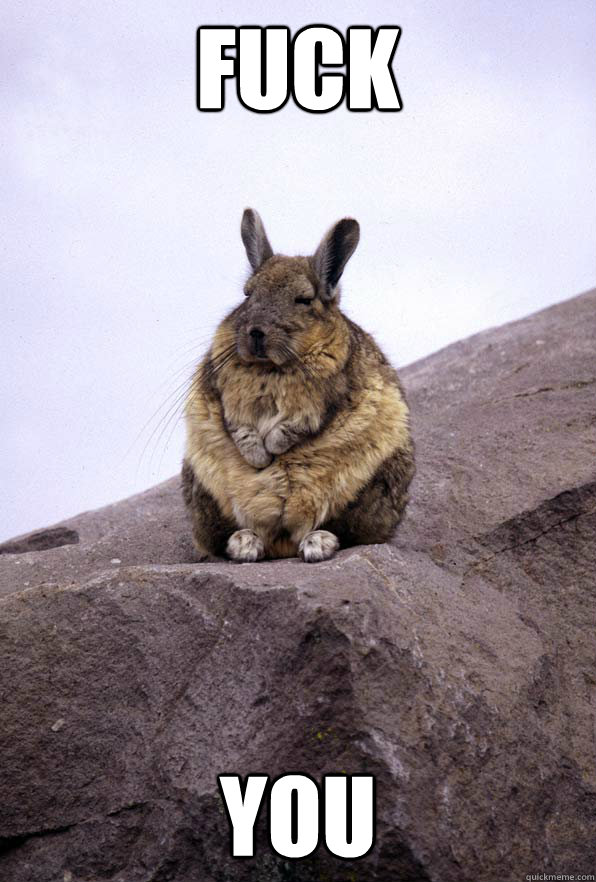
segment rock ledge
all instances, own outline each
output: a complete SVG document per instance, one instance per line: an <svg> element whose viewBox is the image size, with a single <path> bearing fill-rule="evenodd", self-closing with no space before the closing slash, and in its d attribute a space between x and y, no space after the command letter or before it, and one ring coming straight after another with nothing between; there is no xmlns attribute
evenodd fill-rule
<svg viewBox="0 0 596 882"><path fill-rule="evenodd" d="M378 880L382 882L516 882L531 873L592 873L596 857L596 806L592 722L594 676L594 321L594 291L523 320L460 342L400 372L412 409L418 468L407 515L392 544L342 550L334 560L312 566L293 560L246 565L194 563L177 478L122 502L0 546L0 750L0 879L4 882L250 882ZM272 776L291 771L307 772L317 779L329 772L368 773L377 777L377 838L371 854L356 863L332 858L323 848L300 862L285 861L270 852L262 823L254 860L230 858L228 828L216 785L217 773L266 773Z"/></svg>

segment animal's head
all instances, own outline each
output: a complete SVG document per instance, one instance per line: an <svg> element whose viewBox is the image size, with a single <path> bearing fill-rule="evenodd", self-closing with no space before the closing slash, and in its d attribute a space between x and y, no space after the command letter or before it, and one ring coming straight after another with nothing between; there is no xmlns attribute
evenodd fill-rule
<svg viewBox="0 0 596 882"><path fill-rule="evenodd" d="M359 226L356 220L349 218L340 219L327 233L312 257L292 257L274 255L259 214L252 209L245 209L242 220L241 233L249 261L253 271L244 288L246 300L234 313L237 352L243 361L281 366L301 357L324 333L324 329L337 314L338 284L344 269L359 241Z"/></svg>

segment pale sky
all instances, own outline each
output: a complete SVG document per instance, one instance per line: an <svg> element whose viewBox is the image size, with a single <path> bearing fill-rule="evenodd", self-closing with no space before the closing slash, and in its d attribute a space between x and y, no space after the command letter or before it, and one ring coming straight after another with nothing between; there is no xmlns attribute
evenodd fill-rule
<svg viewBox="0 0 596 882"><path fill-rule="evenodd" d="M183 424L151 417L161 404L177 406L176 392L203 351L218 320L240 299L248 267L238 232L242 209L252 205L262 214L273 248L284 253L310 253L332 221L351 214L361 223L361 243L344 274L342 302L347 313L374 334L398 367L471 333L515 319L595 285L595 27L593 3L579 0L329 3L184 2L167 4L4 1L0 36L2 260L0 270L4 305L0 352L0 393L2 402L0 540L130 495L176 473L183 451ZM290 103L273 115L253 114L238 104L233 82L226 85L226 109L220 114L198 113L195 103L195 34L199 24L284 24L293 30L312 23L331 24L343 33L350 24L398 24L403 30L393 67L405 109L401 113L350 113L343 106L328 114L308 114Z"/></svg>

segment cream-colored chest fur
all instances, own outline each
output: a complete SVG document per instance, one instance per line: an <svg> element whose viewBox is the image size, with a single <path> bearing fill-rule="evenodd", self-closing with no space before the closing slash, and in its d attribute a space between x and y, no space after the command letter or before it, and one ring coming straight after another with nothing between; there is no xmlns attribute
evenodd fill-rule
<svg viewBox="0 0 596 882"><path fill-rule="evenodd" d="M283 373L259 371L253 367L240 364L228 367L219 384L224 416L228 425L248 426L254 429L264 438L275 426L284 421L301 421L311 433L318 429L324 414L325 404L323 392L299 371Z"/></svg>
<svg viewBox="0 0 596 882"><path fill-rule="evenodd" d="M283 386L274 375L265 381L238 371L227 377L221 401L204 394L200 382L195 383L187 404L187 456L199 480L218 502L223 512L241 527L248 527L272 535L284 530L295 542L342 510L368 481L385 458L408 441L408 411L397 386L384 380L378 372L371 371L366 388L324 430L277 457L264 469L255 469L244 460L227 432L224 418L237 420L264 432L269 420L292 418L296 413L309 413L317 428L322 415L322 401L316 390L305 385L303 377L294 386L284 381Z"/></svg>

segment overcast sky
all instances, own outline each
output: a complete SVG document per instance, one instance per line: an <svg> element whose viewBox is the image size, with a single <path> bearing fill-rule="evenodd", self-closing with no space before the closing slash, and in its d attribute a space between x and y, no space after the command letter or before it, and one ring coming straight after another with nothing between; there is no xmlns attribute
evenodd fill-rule
<svg viewBox="0 0 596 882"><path fill-rule="evenodd" d="M231 3L45 2L4 0L0 35L2 260L0 270L3 302L0 359L2 413L0 539L44 525L144 489L178 471L183 447L183 425L159 421L176 394L220 318L239 300L247 266L239 235L240 214L247 204L260 210L275 251L309 254L332 221L349 214L361 221L361 242L344 275L343 304L349 315L373 333L398 366L479 330L523 316L595 285L595 192L594 12L591 0L310 3ZM224 113L198 113L195 103L195 35L199 24L302 26L319 22L335 26L396 24L404 28L393 64L404 107L401 113L349 113L343 105L329 114L311 115L289 103L274 115L253 114L239 105L230 81Z"/></svg>

